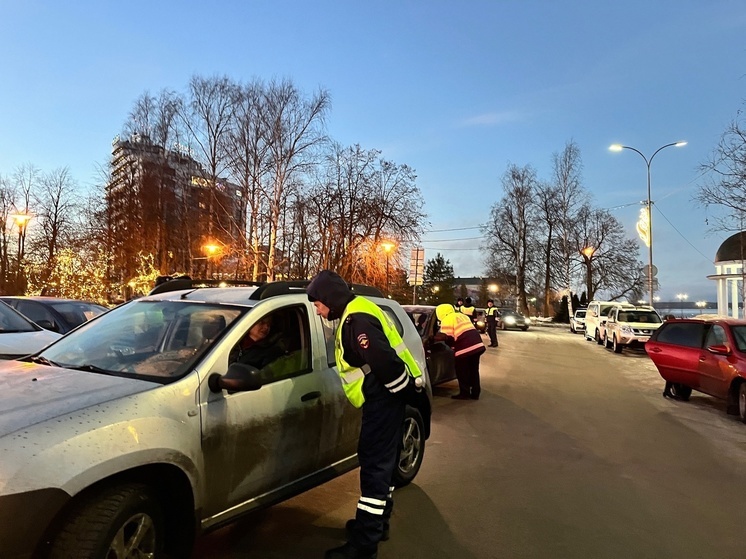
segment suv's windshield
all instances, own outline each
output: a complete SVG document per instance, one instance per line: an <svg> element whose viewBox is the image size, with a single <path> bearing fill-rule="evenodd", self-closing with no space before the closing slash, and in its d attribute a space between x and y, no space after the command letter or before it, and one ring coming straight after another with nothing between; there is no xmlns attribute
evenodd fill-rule
<svg viewBox="0 0 746 559"><path fill-rule="evenodd" d="M617 320L619 322L648 323L661 323L662 321L658 314L653 311L623 311L618 313Z"/></svg>
<svg viewBox="0 0 746 559"><path fill-rule="evenodd" d="M165 301L136 301L112 310L93 323L85 325L42 352L40 356L62 367L72 368L165 382L169 382L184 375L212 343L217 338L239 317L249 309L189 302Z"/></svg>

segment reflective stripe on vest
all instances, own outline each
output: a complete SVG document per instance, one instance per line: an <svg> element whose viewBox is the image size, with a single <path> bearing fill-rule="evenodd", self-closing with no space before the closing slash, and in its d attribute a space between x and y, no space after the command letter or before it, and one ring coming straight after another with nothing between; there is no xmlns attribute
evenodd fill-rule
<svg viewBox="0 0 746 559"><path fill-rule="evenodd" d="M422 373L416 361L387 315L374 303L360 296L356 296L347 306L341 318L335 337L335 359L345 394L352 405L358 408L362 406L365 400L362 388L365 375L371 371L370 366L366 364L361 367L353 367L344 361L344 351L342 345L342 328L348 315L354 313L363 313L371 315L378 319L382 326L384 334L397 355L405 363L405 371L400 377L385 385L390 392L395 393L405 388L408 384L410 375L414 378L420 377Z"/></svg>

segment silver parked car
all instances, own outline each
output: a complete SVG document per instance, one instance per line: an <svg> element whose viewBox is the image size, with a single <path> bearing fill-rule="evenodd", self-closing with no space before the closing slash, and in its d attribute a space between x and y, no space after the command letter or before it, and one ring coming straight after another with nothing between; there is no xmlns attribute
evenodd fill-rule
<svg viewBox="0 0 746 559"><path fill-rule="evenodd" d="M166 290L184 286L182 280L155 289L151 295L122 305L71 332L33 357L0 365L0 547L3 559L41 555L53 559L65 557L188 557L195 532L217 528L243 514L290 497L356 467L360 412L347 402L334 366L333 325L316 316L301 284L280 282L248 287ZM408 484L419 471L429 430L430 388L428 380L418 408L408 406L395 485ZM401 333L423 371L427 371L420 336L401 306L360 285L353 288L381 306ZM241 362L251 328L261 322L274 346L258 368Z"/></svg>

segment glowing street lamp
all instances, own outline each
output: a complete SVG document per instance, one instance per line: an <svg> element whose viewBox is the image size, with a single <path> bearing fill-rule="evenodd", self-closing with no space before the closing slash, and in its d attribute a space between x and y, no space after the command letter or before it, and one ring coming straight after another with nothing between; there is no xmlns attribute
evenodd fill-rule
<svg viewBox="0 0 746 559"><path fill-rule="evenodd" d="M653 246L651 200L651 178L650 167L653 159L658 152L668 147L681 147L686 145L687 141L680 141L664 145L659 148L648 158L636 148L619 144L614 144L609 147L610 151L620 151L627 149L638 153L645 161L647 168L647 189L646 220L642 219L638 231L648 247L649 262L647 271L649 291L649 303L652 308L654 301L654 280L655 272L653 264Z"/></svg>
<svg viewBox="0 0 746 559"><path fill-rule="evenodd" d="M388 297L390 295L389 272L389 259L391 251L396 247L395 243L391 241L382 241L380 244L384 250L386 254L386 293Z"/></svg>
<svg viewBox="0 0 746 559"><path fill-rule="evenodd" d="M684 293L680 293L675 296L679 299L680 302L683 301L687 300L688 296L688 295ZM683 318L683 308L680 308L680 317Z"/></svg>
<svg viewBox="0 0 746 559"><path fill-rule="evenodd" d="M703 313L702 312L702 309L706 307L707 303L706 301L698 301L697 300L696 305L699 309L699 314Z"/></svg>
<svg viewBox="0 0 746 559"><path fill-rule="evenodd" d="M204 252L206 256L205 271L205 276L209 275L208 267L212 258L220 255L221 249L220 245L209 242L202 246ZM213 274L214 272L214 263L213 265Z"/></svg>
<svg viewBox="0 0 746 559"><path fill-rule="evenodd" d="M592 258L596 251L596 247L586 246L578 252L583 256L586 267L586 296L590 301L592 293Z"/></svg>

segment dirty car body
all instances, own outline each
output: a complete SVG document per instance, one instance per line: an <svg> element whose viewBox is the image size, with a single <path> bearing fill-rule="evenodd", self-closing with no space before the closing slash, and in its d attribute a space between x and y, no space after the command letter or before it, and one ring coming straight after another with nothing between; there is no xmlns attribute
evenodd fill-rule
<svg viewBox="0 0 746 559"><path fill-rule="evenodd" d="M161 293L127 303L77 329L33 357L0 365L0 445L5 449L0 468L0 546L4 558L29 557L35 553L54 558L73 556L81 543L79 527L98 516L99 507L110 507L117 512L91 539L92 556L106 556L114 541L139 531L138 553L187 557L193 534L220 526L247 512L279 502L356 467L360 412L346 401L334 364L334 325L315 315L303 289L261 293L262 287L194 289ZM396 484L407 485L419 471L429 427L417 410L408 406ZM269 316L273 341L281 349L262 369L240 362L249 327ZM408 317L396 302L371 296L390 317L424 371L425 359L420 340Z"/></svg>

